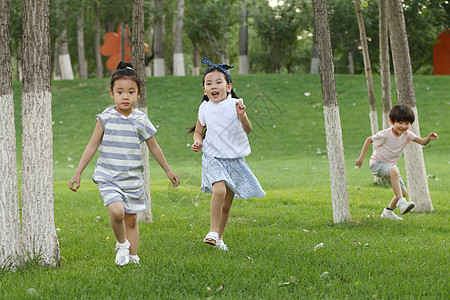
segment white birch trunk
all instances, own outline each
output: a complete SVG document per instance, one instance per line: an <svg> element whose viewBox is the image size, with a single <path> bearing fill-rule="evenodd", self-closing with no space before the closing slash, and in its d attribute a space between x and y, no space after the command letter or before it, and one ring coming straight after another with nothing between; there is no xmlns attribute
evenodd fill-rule
<svg viewBox="0 0 450 300"><path fill-rule="evenodd" d="M185 76L184 58L184 54L182 53L174 53L173 56L173 60L174 76Z"/></svg>
<svg viewBox="0 0 450 300"><path fill-rule="evenodd" d="M173 66L173 76L185 76L184 56L183 51L183 28L184 6L184 0L177 0L177 17L175 27L174 43Z"/></svg>
<svg viewBox="0 0 450 300"><path fill-rule="evenodd" d="M327 149L330 173L330 180L332 197L333 215L333 219L335 223L345 222L351 219L349 208L349 200L347 186L346 171L341 127L339 110L338 106L324 106L324 114L326 131Z"/></svg>
<svg viewBox="0 0 450 300"><path fill-rule="evenodd" d="M50 8L49 0L23 0L23 67L24 77L22 87L22 125L23 129L22 140L22 232L24 247L30 258L39 258L40 263L54 266L59 264L60 256L59 245L54 222L53 173L53 145L50 83L51 79L51 62L49 16Z"/></svg>
<svg viewBox="0 0 450 300"><path fill-rule="evenodd" d="M363 58L365 69L366 80L366 84L368 95L368 100L370 107L370 112L369 114L370 118L372 135L375 135L378 131L378 124L377 113L376 100L375 96L371 65L370 61L369 50L367 41L367 37L362 13L360 0L354 0L355 7L358 23L360 34L360 40L362 48L363 54Z"/></svg>
<svg viewBox="0 0 450 300"><path fill-rule="evenodd" d="M141 80L141 95L137 103L137 109L146 114L147 116L147 93L145 71L144 30L144 0L133 0L133 20L132 45L131 56L136 72ZM143 174L144 187L148 209L139 213L138 218L139 221L148 222L152 222L151 202L150 183L149 160L149 151L146 143L142 143L140 147L141 148L143 164L144 169Z"/></svg>
<svg viewBox="0 0 450 300"><path fill-rule="evenodd" d="M84 44L84 13L82 12L78 15L77 20L77 39L78 53L79 73L79 77L83 79L87 79L88 77L88 70L87 61L85 57Z"/></svg>
<svg viewBox="0 0 450 300"><path fill-rule="evenodd" d="M383 129L386 129L390 127L389 118L389 114L392 107L391 87L390 68L389 62L390 58L389 53L389 40L388 23L386 7L386 0L379 0L379 29L380 51L380 59L381 79L383 111L382 114L382 121Z"/></svg>
<svg viewBox="0 0 450 300"><path fill-rule="evenodd" d="M420 212L426 212L433 211L433 207L429 191L426 171L424 161L423 150L422 146L416 143L412 143L406 147L404 152L405 162L405 166L407 177L407 184L409 191L409 200L416 204L414 210ZM412 107L415 115L415 120L410 129L414 133L418 136L420 136L419 121L417 109L416 107Z"/></svg>
<svg viewBox="0 0 450 300"><path fill-rule="evenodd" d="M14 113L14 105L12 83L12 69L9 38L10 40L10 14L11 0L5 1L1 0L2 5L0 9L0 105L2 105L2 112L0 115L0 268L5 267L5 269L12 267L18 263L17 260L21 253L19 202L16 150L16 137Z"/></svg>
<svg viewBox="0 0 450 300"><path fill-rule="evenodd" d="M245 75L249 74L249 69L248 50L248 10L246 0L242 0L240 4L241 4L241 10L239 20L239 74Z"/></svg>
<svg viewBox="0 0 450 300"><path fill-rule="evenodd" d="M240 55L239 58L239 74L240 74L244 75L249 74L249 62L248 55Z"/></svg>
<svg viewBox="0 0 450 300"><path fill-rule="evenodd" d="M22 93L22 104L23 102L22 115L23 132L22 141L22 164L23 168L22 177L22 214L23 224L22 229L25 251L34 257L41 256L43 264L55 265L59 263L59 245L54 224L53 174L53 151L51 105L51 93L42 91L40 92L26 92Z"/></svg>
<svg viewBox="0 0 450 300"><path fill-rule="evenodd" d="M198 43L194 43L193 46L193 57L192 74L193 76L197 76L200 75L199 60L200 62L199 53L199 48Z"/></svg>
<svg viewBox="0 0 450 300"><path fill-rule="evenodd" d="M330 31L328 25L326 4L326 0L313 0L314 12L314 18L318 48L321 82L323 99L328 158L329 162L331 190L333 214L333 222L338 223L345 222L351 220L349 205L343 144L335 79L334 74L334 66L331 47Z"/></svg>
<svg viewBox="0 0 450 300"><path fill-rule="evenodd" d="M165 76L165 62L164 58L155 58L153 62L154 66L154 76L157 77L161 76Z"/></svg>
<svg viewBox="0 0 450 300"><path fill-rule="evenodd" d="M100 48L101 48L100 25L100 15L97 1L95 1L94 4L94 11L95 15L94 26L94 39L95 49L96 71L96 77L98 78L102 78L103 76L103 64L102 62Z"/></svg>
<svg viewBox="0 0 450 300"><path fill-rule="evenodd" d="M60 68L61 75L61 79L66 80L72 80L74 79L73 68L72 70L71 60L68 47L67 36L67 31L68 30L64 29L61 35L61 43L58 52L58 61Z"/></svg>
<svg viewBox="0 0 450 300"><path fill-rule="evenodd" d="M0 102L4 109L0 116L0 214L0 266L17 265L17 259L21 254L20 224L17 168L16 149L16 134L14 122L14 109L12 88L11 87L10 94L0 95ZM3 74L3 76L11 76L11 73L7 74Z"/></svg>

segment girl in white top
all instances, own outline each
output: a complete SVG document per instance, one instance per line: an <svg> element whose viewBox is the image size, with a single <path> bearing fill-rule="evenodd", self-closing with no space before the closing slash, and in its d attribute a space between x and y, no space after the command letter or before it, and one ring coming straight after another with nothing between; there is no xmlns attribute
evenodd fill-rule
<svg viewBox="0 0 450 300"><path fill-rule="evenodd" d="M245 161L245 156L249 155L251 151L247 135L253 129L246 113L246 109L242 99L238 99L233 90L230 75L225 71L233 67L223 64L214 65L207 59L202 59L202 63L206 63L210 66L203 75L203 85L204 97L199 109L197 122L194 131L192 150L196 152L203 150L202 163L202 190L207 193L212 193L210 209L210 229L203 242L216 246L224 251L229 250L223 241L223 235L230 213L233 197L243 198L262 197L266 195Z"/></svg>
<svg viewBox="0 0 450 300"><path fill-rule="evenodd" d="M144 182L142 178L143 166L140 144L145 142L155 159L163 169L175 188L179 183L178 176L172 172L154 136L156 130L146 115L133 107L140 96L140 79L130 63L120 62L116 71L112 74L110 94L116 105L107 108L103 113L97 115L97 122L92 136L81 158L75 174L71 180L69 188L76 193L80 186L82 173L98 149L99 151L98 159L93 179L98 186L99 192L110 212L110 222L117 241L116 246L116 264L123 266L130 262L139 263L139 258L137 254L139 235L137 213L147 208L144 187Z"/></svg>
<svg viewBox="0 0 450 300"><path fill-rule="evenodd" d="M388 206L382 212L381 217L396 220L404 220L393 212L397 206L401 214L407 213L415 206L413 202L408 202L405 198L407 194L406 187L400 175L398 167L396 165L402 154L406 146L412 142L425 146L432 140L438 140L438 135L432 131L426 138L420 138L408 130L415 120L414 112L408 105L396 105L390 110L389 119L392 127L381 131L374 135L367 138L363 146L360 157L356 161L356 166L361 167L366 153L373 142L374 151L370 159L370 169L373 174L381 178L386 178L391 184L395 195Z"/></svg>

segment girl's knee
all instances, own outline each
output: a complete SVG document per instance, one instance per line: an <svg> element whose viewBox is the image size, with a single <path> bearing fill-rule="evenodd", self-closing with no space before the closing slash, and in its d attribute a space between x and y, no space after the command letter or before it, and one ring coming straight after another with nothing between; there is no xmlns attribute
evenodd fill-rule
<svg viewBox="0 0 450 300"><path fill-rule="evenodd" d="M226 186L224 181L214 182L212 192L214 196L219 197L225 197L226 193Z"/></svg>

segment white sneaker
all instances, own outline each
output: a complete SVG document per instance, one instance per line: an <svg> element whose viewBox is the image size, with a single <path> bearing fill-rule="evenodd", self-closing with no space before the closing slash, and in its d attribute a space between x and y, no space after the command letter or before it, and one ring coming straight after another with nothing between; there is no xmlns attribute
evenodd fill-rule
<svg viewBox="0 0 450 300"><path fill-rule="evenodd" d="M223 241L224 240L218 240L218 241L215 247L219 249L224 251L228 251L228 247L227 246Z"/></svg>
<svg viewBox="0 0 450 300"><path fill-rule="evenodd" d="M389 210L386 208L385 207L381 215L381 218L385 218L395 220L403 220L403 218L399 217L395 214L393 210Z"/></svg>
<svg viewBox="0 0 450 300"><path fill-rule="evenodd" d="M400 212L402 215L407 213L408 212L412 209L414 208L415 204L412 202L410 202L406 201L406 199L402 197L403 198L398 199L396 206L399 208Z"/></svg>
<svg viewBox="0 0 450 300"><path fill-rule="evenodd" d="M129 263L139 264L140 262L140 257L139 259L138 255L129 255Z"/></svg>
<svg viewBox="0 0 450 300"><path fill-rule="evenodd" d="M116 247L117 255L116 253L115 263L120 266L123 266L129 263L129 250L130 244L127 239L124 243L120 243L118 242L116 243Z"/></svg>

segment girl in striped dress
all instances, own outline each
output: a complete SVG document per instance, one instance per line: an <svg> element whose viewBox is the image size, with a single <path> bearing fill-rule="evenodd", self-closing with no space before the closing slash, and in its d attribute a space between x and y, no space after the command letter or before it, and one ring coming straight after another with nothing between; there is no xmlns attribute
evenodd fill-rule
<svg viewBox="0 0 450 300"><path fill-rule="evenodd" d="M223 241L223 235L230 213L233 197L243 198L262 197L266 194L246 163L245 156L250 155L250 147L247 135L252 129L252 125L247 116L243 100L238 98L232 89L231 78L227 70L233 67L223 64L213 64L210 60L203 58L202 62L210 66L203 75L203 85L204 97L199 109L197 122L194 131L192 150L196 152L203 150L202 163L202 190L207 193L212 193L210 208L210 229L203 242L213 245L222 250L227 251L227 246ZM205 138L202 137L206 128Z"/></svg>
<svg viewBox="0 0 450 300"><path fill-rule="evenodd" d="M97 115L96 125L92 136L81 158L75 174L70 183L70 189L76 192L80 186L81 177L82 173L98 149L99 153L93 180L98 186L99 192L110 213L110 222L117 241L116 246L117 252L115 262L122 267L130 262L139 263L137 252L139 237L139 232L137 218L137 213L147 209L143 178L142 177L143 169L142 156L139 144L145 142L155 159L160 165L175 188L179 183L178 176L172 172L159 145L154 137L156 130L146 115L138 110L132 109L140 96L140 79L130 63L121 62L112 76L110 94L116 105L106 108L102 113Z"/></svg>

